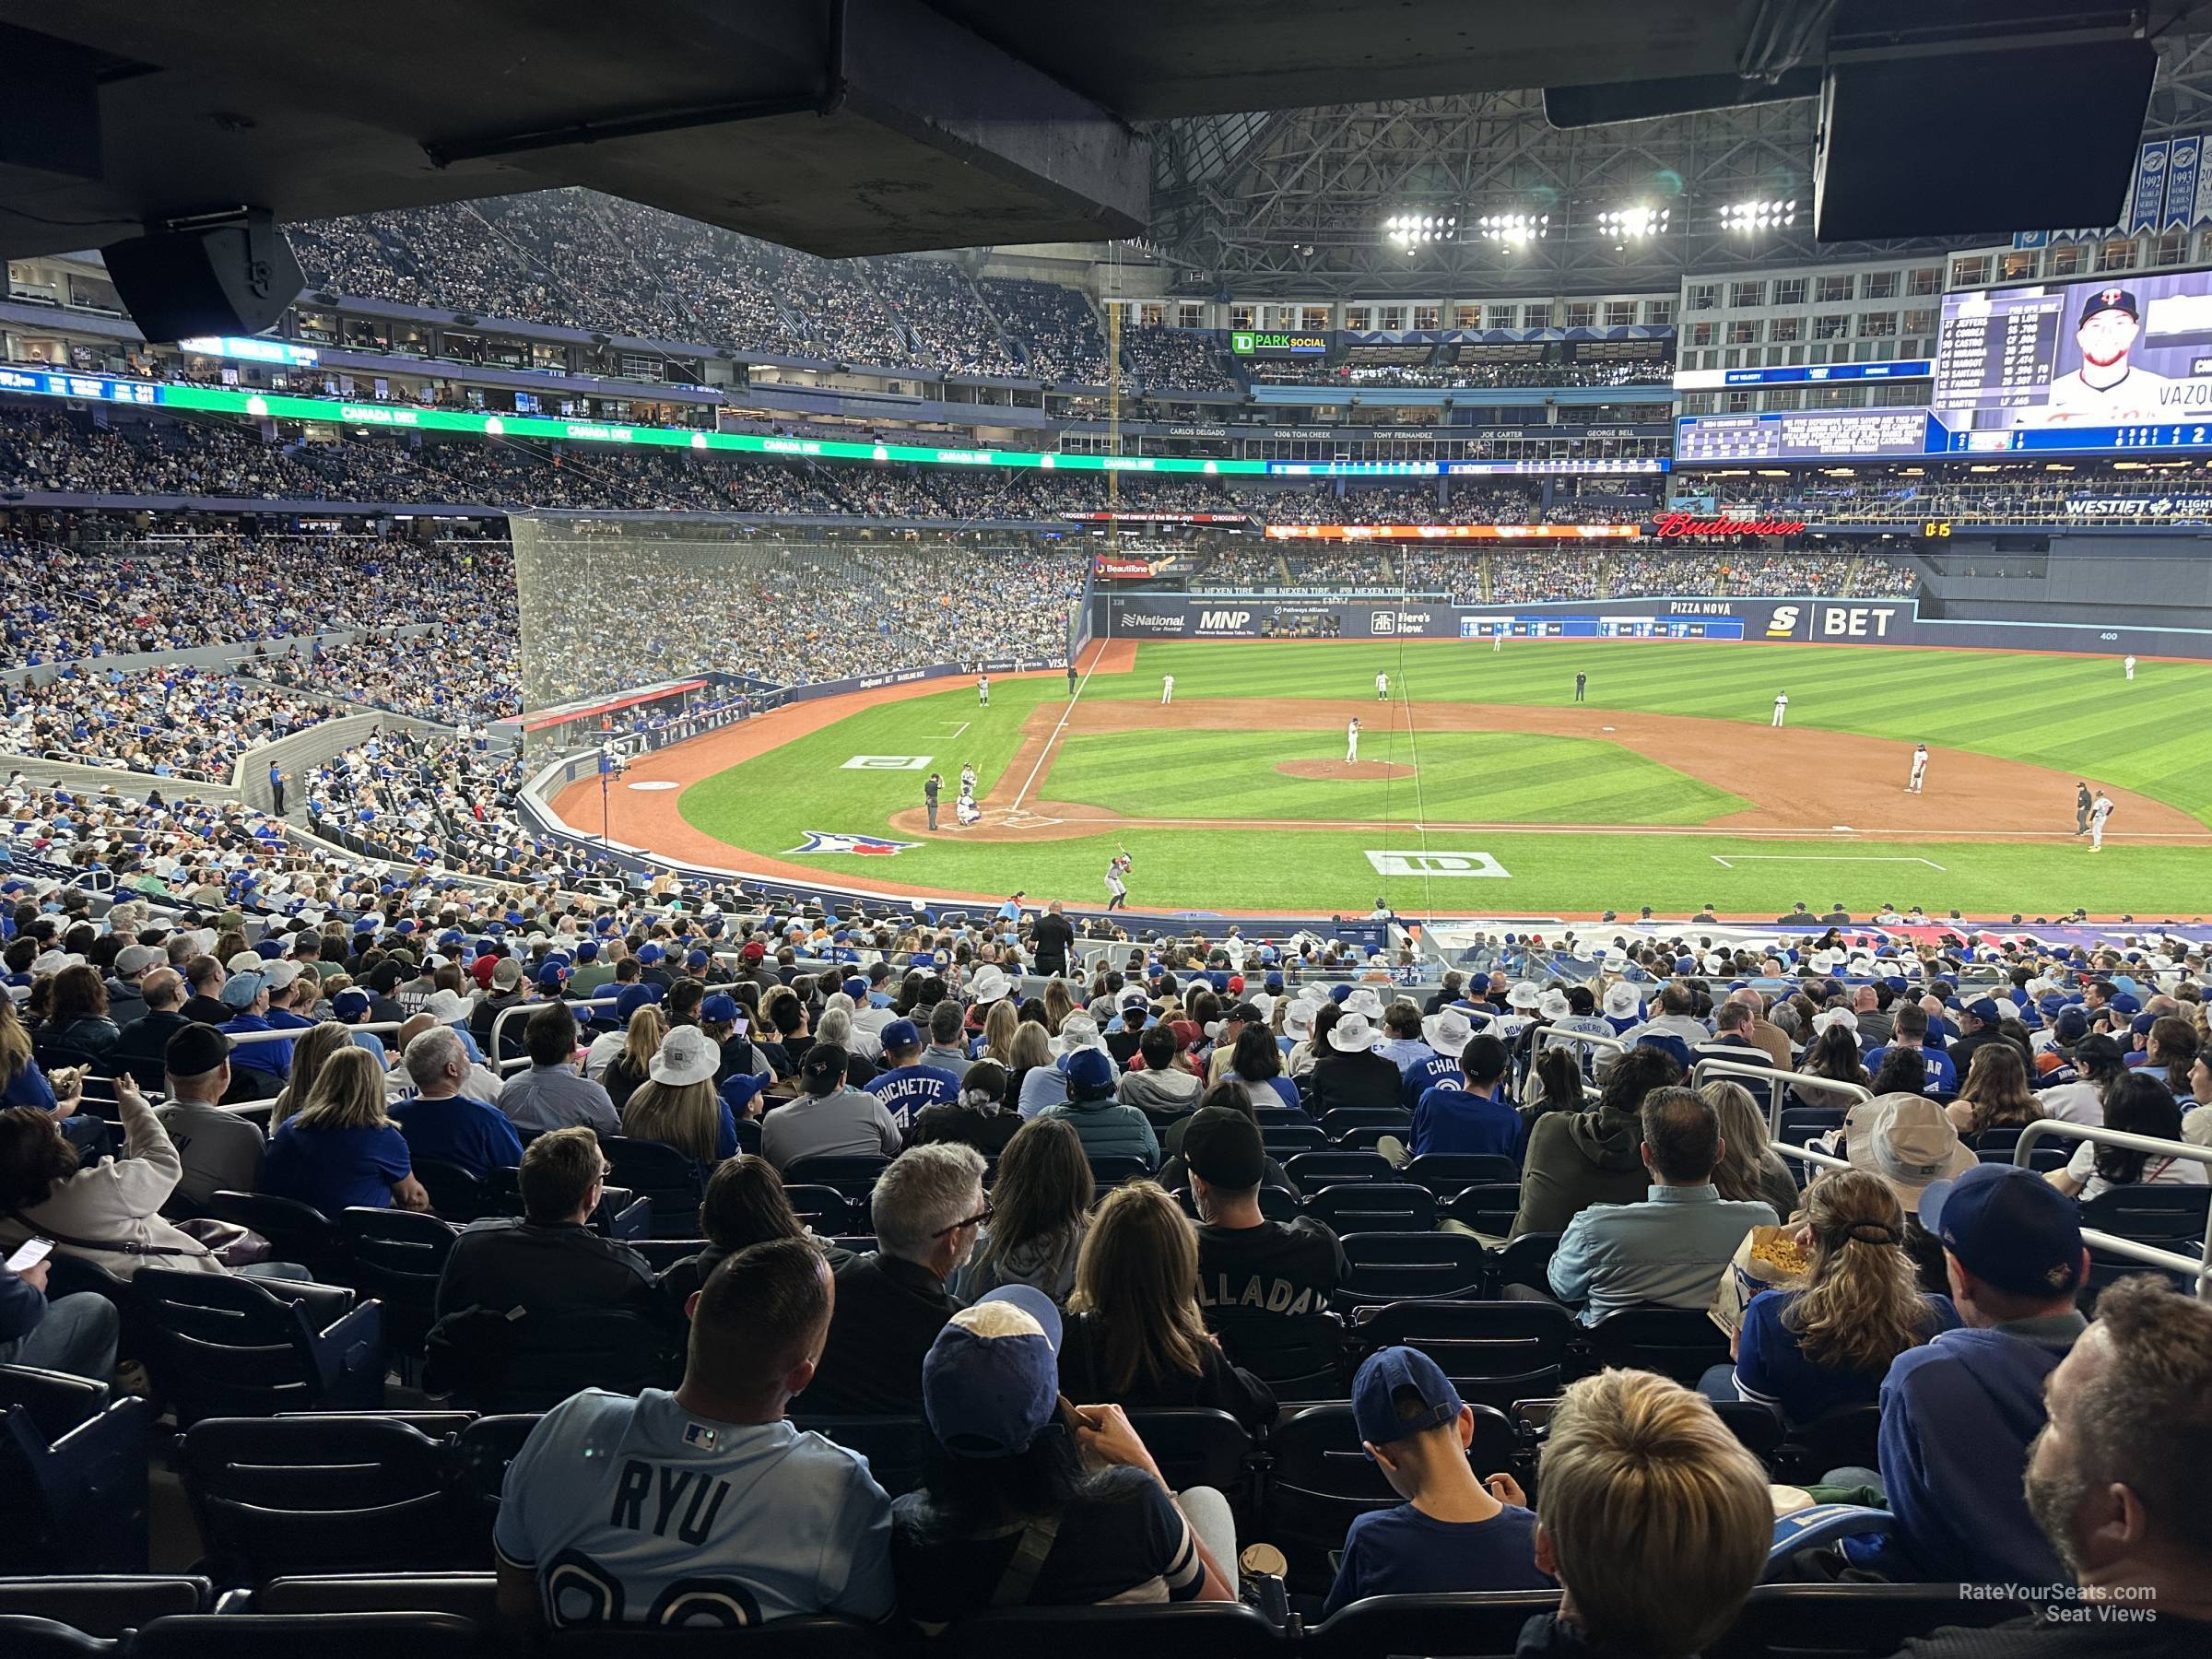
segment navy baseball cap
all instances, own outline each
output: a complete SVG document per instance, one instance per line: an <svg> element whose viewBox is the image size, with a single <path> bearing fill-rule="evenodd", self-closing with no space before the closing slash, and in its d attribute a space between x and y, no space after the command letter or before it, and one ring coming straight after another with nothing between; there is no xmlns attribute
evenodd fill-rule
<svg viewBox="0 0 2212 1659"><path fill-rule="evenodd" d="M866 997L868 994L868 985L866 980L857 975L846 977L841 983L841 990L846 994L853 998L856 1004Z"/></svg>
<svg viewBox="0 0 2212 1659"><path fill-rule="evenodd" d="M1095 1048L1087 1046L1076 1050L1066 1057L1065 1068L1069 1088L1095 1091L1111 1090L1114 1085L1113 1063L1108 1054Z"/></svg>
<svg viewBox="0 0 2212 1659"><path fill-rule="evenodd" d="M2140 1012L2143 1004L2133 994L2124 991L2112 997L2111 1006L2115 1012L2132 1017Z"/></svg>
<svg viewBox="0 0 2212 1659"><path fill-rule="evenodd" d="M2093 292L2085 303L2079 318L2079 324L2085 324L2095 316L2109 312L2121 312L2139 321L2141 316L2140 305L2135 293L2125 288L2111 287Z"/></svg>
<svg viewBox="0 0 2212 1659"><path fill-rule="evenodd" d="M635 956L641 965L650 965L656 964L662 960L665 953L659 945L650 942L640 947Z"/></svg>
<svg viewBox="0 0 2212 1659"><path fill-rule="evenodd" d="M1919 1210L1920 1220L1974 1277L2014 1294L2055 1297L2077 1288L2081 1279L2083 1245L2076 1204L2034 1171L2010 1164L1983 1163L1955 1179L1936 1181L1924 1191Z"/></svg>
<svg viewBox="0 0 2212 1659"><path fill-rule="evenodd" d="M1058 1355L1062 1339L1062 1318L1049 1297L1027 1285L1009 1285L993 1291L952 1315L932 1343L922 1366L924 1411L934 1435L947 1451L962 1457L991 1459L1009 1457L1025 1452L1055 1417L1059 1398Z"/></svg>
<svg viewBox="0 0 2212 1659"><path fill-rule="evenodd" d="M366 1016L372 1008L372 1000L368 993L357 987L348 987L333 997L333 1011L341 1020L353 1021Z"/></svg>
<svg viewBox="0 0 2212 1659"><path fill-rule="evenodd" d="M1680 1037L1663 1032L1647 1032L1638 1039L1637 1046L1654 1048L1667 1054L1685 1074L1691 1070L1691 1057L1688 1046Z"/></svg>
<svg viewBox="0 0 2212 1659"><path fill-rule="evenodd" d="M922 1039L915 1021L901 1018L888 1022L880 1032L881 1046L887 1051L901 1050L920 1045Z"/></svg>
<svg viewBox="0 0 2212 1659"><path fill-rule="evenodd" d="M1984 1024L1994 1024L2002 1017L1996 1001L1984 996L1966 1006L1964 1011Z"/></svg>
<svg viewBox="0 0 2212 1659"><path fill-rule="evenodd" d="M2079 1043L2088 1034L2088 1021L2086 1010L2078 1006L2066 1006L2059 1011L2052 1024L2056 1041L2063 1044Z"/></svg>
<svg viewBox="0 0 2212 1659"><path fill-rule="evenodd" d="M705 998L701 1005L700 1017L704 1021L718 1023L733 1021L737 1018L738 1006L734 998L725 994L717 994Z"/></svg>
<svg viewBox="0 0 2212 1659"><path fill-rule="evenodd" d="M568 977L568 970L558 963L547 961L539 971L536 976L536 982L541 989L558 992L563 987Z"/></svg>
<svg viewBox="0 0 2212 1659"><path fill-rule="evenodd" d="M686 965L688 970L701 970L708 967L712 959L709 952L702 948L694 948L688 952L686 958Z"/></svg>
<svg viewBox="0 0 2212 1659"><path fill-rule="evenodd" d="M595 940L587 939L579 944L576 949L576 959L582 963L590 963L595 961L599 953L599 946Z"/></svg>
<svg viewBox="0 0 2212 1659"><path fill-rule="evenodd" d="M625 1023L640 1008L659 1002L661 987L641 983L631 983L624 987L618 993L615 1006L615 1017Z"/></svg>
<svg viewBox="0 0 2212 1659"><path fill-rule="evenodd" d="M1351 1388L1351 1402L1357 1430L1364 1443L1385 1445L1458 1420L1464 1403L1450 1381L1430 1356L1413 1347L1394 1345L1372 1353L1359 1367ZM1401 1390L1410 1390L1418 1396L1422 1407L1410 1417L1400 1409L1397 1397Z"/></svg>

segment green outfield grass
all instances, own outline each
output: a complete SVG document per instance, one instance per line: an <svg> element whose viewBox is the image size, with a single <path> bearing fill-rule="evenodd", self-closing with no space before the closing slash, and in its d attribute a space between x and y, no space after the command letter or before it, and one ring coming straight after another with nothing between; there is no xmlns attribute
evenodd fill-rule
<svg viewBox="0 0 2212 1659"><path fill-rule="evenodd" d="M832 880L852 877L996 895L1016 888L1086 904L1102 902L1101 869L1118 844L1135 857L1132 902L1162 908L1364 910L1381 891L1404 911L1540 913L1637 908L1780 913L1797 898L1865 911L1886 900L1999 915L2066 910L2186 915L2211 910L2212 849L2116 843L2094 858L2080 844L1784 842L1696 832L1451 835L1415 832L1411 788L1367 782L1292 780L1273 771L1285 757L1342 758L1328 734L1174 732L1080 736L1030 784L1029 798L1079 801L1135 816L1337 819L1386 815L1408 827L1397 830L1154 830L1031 843L934 841L889 859L823 854L796 860ZM2131 686L2113 659L1858 647L1668 641L1355 643L1144 643L1133 674L1088 677L1085 698L1157 699L1161 674L1173 673L1179 708L1213 697L1372 698L1375 672L1392 674L1394 693L1421 701L1565 704L1581 668L1591 706L1766 724L1774 692L1789 691L1792 724L1995 754L2146 794L2212 823L2212 757L2198 730L2212 688L2212 665L2144 662ZM688 788L678 805L688 821L735 846L770 856L787 856L807 830L886 835L889 814L920 804L923 772L841 770L856 754L927 754L947 781L944 823L959 763L974 760L986 795L998 786L1032 709L1065 707L1065 683L1057 678L998 682L987 711L968 686L875 708ZM1438 821L1693 822L1735 809L1733 797L1615 747L1549 736L1418 733L1426 817ZM1423 850L1487 853L1509 873L1505 878L1379 877L1366 853ZM1406 759L1379 731L1361 745L1364 759ZM1603 778L1583 770L1591 748L1612 763Z"/></svg>
<svg viewBox="0 0 2212 1659"><path fill-rule="evenodd" d="M1286 760L1342 760L1344 739L1333 732L1252 733L1197 729L1070 735L1063 738L1040 794L1048 799L1104 806L1127 817L1463 822L1698 824L1749 805L1740 798L1607 742L1509 733L1412 733L1377 728L1362 735L1362 759L1415 766L1415 778L1310 781L1277 770Z"/></svg>

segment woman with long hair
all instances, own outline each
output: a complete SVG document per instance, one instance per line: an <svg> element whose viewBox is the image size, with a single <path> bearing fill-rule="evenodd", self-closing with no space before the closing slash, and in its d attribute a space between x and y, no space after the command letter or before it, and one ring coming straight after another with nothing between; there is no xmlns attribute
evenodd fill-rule
<svg viewBox="0 0 2212 1659"><path fill-rule="evenodd" d="M2021 1127L2042 1117L2044 1109L2029 1088L2028 1068L2018 1049L2008 1042L1985 1043L1974 1051L1959 1096L1945 1110L1963 1138L1973 1145L1986 1130Z"/></svg>
<svg viewBox="0 0 2212 1659"><path fill-rule="evenodd" d="M648 1080L653 1060L668 1030L665 1017L658 1006L649 1004L631 1012L622 1050L607 1066L601 1079L618 1113L622 1112L633 1092Z"/></svg>
<svg viewBox="0 0 2212 1659"><path fill-rule="evenodd" d="M1230 1362L1208 1336L1195 1296L1198 1265L1193 1223L1162 1188L1147 1180L1118 1187L1103 1199L1080 1253L1061 1353L1062 1389L1077 1399L1110 1401L1126 1406L1206 1406L1228 1411L1253 1430L1273 1420L1277 1402L1265 1382Z"/></svg>
<svg viewBox="0 0 2212 1659"><path fill-rule="evenodd" d="M1256 1108L1269 1109L1279 1107L1297 1110L1300 1104L1296 1086L1283 1076L1282 1056L1274 1038L1262 1023L1249 1023L1240 1030L1232 1049L1229 1067L1218 1081L1233 1084L1244 1091Z"/></svg>
<svg viewBox="0 0 2212 1659"><path fill-rule="evenodd" d="M2111 1090L2130 1074L2121 1044L2108 1034L2095 1033L2087 1035L2075 1044L2070 1057L2074 1077L2041 1088L2037 1097L2043 1116L2094 1126L2105 1123L2105 1101Z"/></svg>
<svg viewBox="0 0 2212 1659"><path fill-rule="evenodd" d="M304 1203L335 1220L347 1207L429 1209L428 1194L412 1174L408 1143L386 1114L384 1075L374 1055L348 1042L326 1057L301 1107L273 1135L263 1170L261 1191Z"/></svg>
<svg viewBox="0 0 2212 1659"><path fill-rule="evenodd" d="M1809 1079L1827 1079L1870 1087L1870 1078L1861 1058L1855 1027L1842 1019L1830 1019L1807 1047L1797 1068L1800 1075ZM1821 1089L1810 1083L1792 1085L1790 1096L1804 1106L1818 1108L1847 1108L1858 1099L1857 1095Z"/></svg>
<svg viewBox="0 0 2212 1659"><path fill-rule="evenodd" d="M656 1280L656 1287L676 1312L682 1312L690 1295L702 1287L713 1269L727 1256L754 1244L782 1238L814 1238L793 1209L781 1177L773 1166L756 1155L741 1154L722 1161L710 1178L698 1211L699 1232L708 1242L706 1249L673 1263ZM851 1257L849 1251L815 1240L833 1268Z"/></svg>
<svg viewBox="0 0 2212 1659"><path fill-rule="evenodd" d="M1785 1221L1797 1209L1801 1197L1787 1163L1771 1148L1764 1119L1751 1093L1743 1084L1718 1078L1699 1091L1715 1112L1723 1147L1721 1159L1712 1171L1712 1182L1723 1199L1767 1203Z"/></svg>
<svg viewBox="0 0 2212 1659"><path fill-rule="evenodd" d="M992 1221L979 1236L972 1256L955 1277L954 1294L971 1301L1005 1284L1027 1284L1063 1302L1075 1284L1077 1261L1096 1193L1095 1180L1076 1129L1064 1119L1040 1117L1021 1125L999 1158L991 1189Z"/></svg>
<svg viewBox="0 0 2212 1659"><path fill-rule="evenodd" d="M45 1020L33 1033L35 1043L59 1054L79 1055L94 1063L104 1058L120 1039L120 1028L110 1018L107 991L100 971L85 962L64 968L53 978Z"/></svg>
<svg viewBox="0 0 2212 1659"><path fill-rule="evenodd" d="M1537 1056L1533 1075L1534 1084L1527 1100L1519 1110L1526 1125L1552 1112L1581 1112L1585 1106L1582 1065L1578 1049L1572 1044L1558 1043L1544 1048Z"/></svg>
<svg viewBox="0 0 2212 1659"><path fill-rule="evenodd" d="M993 1061L1011 1070L1013 1063L1013 1045L1018 1026L1021 1023L1017 1006L1011 999L1002 998L992 1005L982 1022L980 1058Z"/></svg>
<svg viewBox="0 0 2212 1659"><path fill-rule="evenodd" d="M1053 1056L1050 1048L1051 1040L1041 1023L1021 1022L1011 1036L1008 1059L999 1062L1007 1073L1006 1098L1018 1101L1021 1097L1021 1085L1032 1067L1053 1065Z"/></svg>
<svg viewBox="0 0 2212 1659"><path fill-rule="evenodd" d="M2190 1073L2200 1050L2196 1031L2187 1019L2175 1016L2162 1016L2155 1021L2147 1036L2146 1069L2162 1077L2170 1091L2178 1099L2187 1097L2191 1092Z"/></svg>
<svg viewBox="0 0 2212 1659"><path fill-rule="evenodd" d="M1006 1072L997 1063L986 1060L971 1063L961 1077L957 1100L931 1103L916 1114L905 1138L907 1147L947 1141L971 1146L988 1159L997 1159L1025 1125L1022 1118L1006 1103Z"/></svg>
<svg viewBox="0 0 2212 1659"><path fill-rule="evenodd" d="M2206 1166L2194 1159L2082 1141L2065 1168L2046 1174L2051 1184L2086 1203L2118 1186L2144 1184L2202 1185L2207 1182ZM2182 1140L2182 1109L2159 1077L2137 1069L2116 1080L2105 1096L2105 1127L2167 1141Z"/></svg>
<svg viewBox="0 0 2212 1659"><path fill-rule="evenodd" d="M350 1029L337 1021L324 1021L309 1030L293 1041L292 1065L285 1086L275 1098L272 1109L271 1130L297 1113L306 1103L330 1055L353 1044Z"/></svg>
<svg viewBox="0 0 2212 1659"><path fill-rule="evenodd" d="M670 1146L701 1165L710 1165L737 1151L734 1114L716 1094L713 1078L720 1054L717 1047L698 1027L678 1027L667 1032L649 1065L647 1079L631 1091L621 1115L625 1136Z"/></svg>
<svg viewBox="0 0 2212 1659"><path fill-rule="evenodd" d="M81 1074L63 1073L65 1087L57 1091L34 1058L32 1035L17 1012L12 998L0 994L0 1107L29 1106L55 1113L58 1120L75 1115L81 1097Z"/></svg>
<svg viewBox="0 0 2212 1659"><path fill-rule="evenodd" d="M1068 1015L1076 1011L1077 1005L1070 988L1064 980L1054 977L1046 986L1043 999L1048 1030L1054 1037L1060 1036L1064 1022Z"/></svg>
<svg viewBox="0 0 2212 1659"><path fill-rule="evenodd" d="M1874 1404L1892 1361L1901 1353L1961 1323L1948 1297L1923 1294L1905 1246L1905 1219L1901 1201L1887 1182L1867 1170L1825 1172L1805 1191L1798 1242L1811 1256L1805 1288L1762 1291L1751 1300L1735 1345L1734 1395L1765 1404L1793 1426L1848 1406Z"/></svg>

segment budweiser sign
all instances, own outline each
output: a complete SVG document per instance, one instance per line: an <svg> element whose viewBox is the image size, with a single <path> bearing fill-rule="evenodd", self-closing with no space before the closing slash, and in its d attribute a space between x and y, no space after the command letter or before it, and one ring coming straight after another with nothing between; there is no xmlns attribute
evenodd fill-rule
<svg viewBox="0 0 2212 1659"><path fill-rule="evenodd" d="M1795 535L1807 528L1804 521L1774 519L1698 518L1685 512L1670 512L1659 514L1653 521L1653 533L1657 538Z"/></svg>

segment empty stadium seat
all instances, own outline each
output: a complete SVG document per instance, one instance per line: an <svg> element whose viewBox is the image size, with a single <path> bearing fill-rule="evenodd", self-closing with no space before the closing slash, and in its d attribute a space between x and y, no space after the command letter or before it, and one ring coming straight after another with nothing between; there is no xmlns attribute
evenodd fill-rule
<svg viewBox="0 0 2212 1659"><path fill-rule="evenodd" d="M459 1164L433 1158L417 1156L410 1159L412 1171L428 1194L434 1216L456 1226L485 1216L504 1213L503 1208L493 1200L485 1180Z"/></svg>
<svg viewBox="0 0 2212 1659"><path fill-rule="evenodd" d="M1302 1208L1305 1215L1326 1225L1340 1236L1356 1232L1406 1232L1432 1230L1437 1219L1434 1195L1426 1188L1401 1182L1376 1181L1330 1186L1307 1194Z"/></svg>
<svg viewBox="0 0 2212 1659"><path fill-rule="evenodd" d="M454 1572L316 1574L282 1577L225 1600L224 1606L257 1616L365 1612L432 1612L456 1615L489 1627L498 1618L496 1576L490 1571Z"/></svg>
<svg viewBox="0 0 2212 1659"><path fill-rule="evenodd" d="M801 1411L793 1418L799 1429L810 1430L865 1457L877 1483L894 1498L919 1488L931 1434L927 1423L920 1418L881 1417L809 1416ZM795 1403L804 1406L804 1395Z"/></svg>
<svg viewBox="0 0 2212 1659"><path fill-rule="evenodd" d="M1214 1321L1223 1350L1235 1362L1267 1382L1280 1400L1296 1401L1342 1398L1344 1387L1345 1331L1342 1321L1331 1312L1300 1315L1222 1312Z"/></svg>
<svg viewBox="0 0 2212 1659"><path fill-rule="evenodd" d="M957 1659L1008 1659L1009 1655L1051 1653L1054 1659L1125 1659L1137 1651L1153 1659L1260 1659L1284 1645L1274 1626L1253 1607L1233 1603L1182 1603L1171 1606L1011 1608L975 1615L954 1623L939 1644Z"/></svg>
<svg viewBox="0 0 2212 1659"><path fill-rule="evenodd" d="M697 1162L671 1146L621 1136L606 1136L601 1145L608 1164L607 1180L653 1203L651 1236L687 1237L697 1230L697 1211L705 1190L706 1173Z"/></svg>
<svg viewBox="0 0 2212 1659"><path fill-rule="evenodd" d="M852 1155L796 1159L782 1173L787 1184L829 1186L840 1192L849 1200L865 1209L875 1182L890 1160L877 1156Z"/></svg>
<svg viewBox="0 0 2212 1659"><path fill-rule="evenodd" d="M1508 1234L1519 1209L1521 1186L1514 1182L1479 1182L1468 1184L1451 1196L1442 1210L1443 1217L1488 1238L1501 1238Z"/></svg>
<svg viewBox="0 0 2212 1659"><path fill-rule="evenodd" d="M450 1220L406 1210L351 1207L340 1213L339 1225L349 1264L348 1279L363 1295L375 1298L382 1305L387 1349L412 1361L418 1359L433 1318L436 1287L459 1232Z"/></svg>
<svg viewBox="0 0 2212 1659"><path fill-rule="evenodd" d="M1588 1328L1593 1354L1599 1365L1653 1371L1693 1388L1710 1367L1729 1361L1728 1339L1701 1309L1632 1307L1614 1311Z"/></svg>
<svg viewBox="0 0 2212 1659"><path fill-rule="evenodd" d="M1304 1193L1317 1193L1332 1185L1371 1182L1396 1183L1399 1179L1398 1170L1376 1151L1333 1148L1295 1154L1283 1162L1284 1172Z"/></svg>
<svg viewBox="0 0 2212 1659"><path fill-rule="evenodd" d="M1838 1408L1805 1424L1787 1426L1772 1463L1778 1479L1799 1485L1819 1481L1829 1471L1848 1466L1878 1468L1879 1406L1868 1404Z"/></svg>
<svg viewBox="0 0 2212 1659"><path fill-rule="evenodd" d="M185 1426L207 1417L259 1416L321 1407L363 1409L381 1405L384 1371L381 1305L372 1300L347 1307L351 1295L333 1288L244 1277L236 1275L147 1268L135 1275L132 1289L143 1300L152 1339L147 1359L158 1386Z"/></svg>
<svg viewBox="0 0 2212 1659"><path fill-rule="evenodd" d="M1305 1123L1301 1124L1262 1124L1263 1147L1269 1155L1280 1159L1298 1153L1326 1149L1328 1139L1319 1126Z"/></svg>
<svg viewBox="0 0 2212 1659"><path fill-rule="evenodd" d="M818 1236L845 1232L851 1226L854 1218L853 1204L837 1188L822 1184L786 1184L785 1195L797 1218ZM859 1218L864 1222L867 1218L864 1202Z"/></svg>
<svg viewBox="0 0 2212 1659"><path fill-rule="evenodd" d="M1374 1309L1352 1329L1354 1341L1363 1354L1398 1344L1421 1349L1451 1378L1464 1399L1505 1411L1514 1401L1558 1394L1579 1327L1568 1311L1556 1304L1530 1301L1406 1300Z"/></svg>
<svg viewBox="0 0 2212 1659"><path fill-rule="evenodd" d="M1708 1659L1888 1659L1912 1639L1946 1627L1987 1628L2021 1618L2029 1610L2015 1599L1965 1596L1957 1584L1819 1583L1776 1583L1755 1588L1733 1628L1708 1650Z"/></svg>
<svg viewBox="0 0 2212 1659"><path fill-rule="evenodd" d="M62 1569L52 1576L0 1578L0 1615L37 1617L62 1621L89 1635L112 1638L162 1616L205 1612L213 1605L213 1591L208 1579L197 1575L87 1574Z"/></svg>
<svg viewBox="0 0 2212 1659"><path fill-rule="evenodd" d="M1299 1648L1310 1659L1377 1659L1378 1655L1446 1653L1469 1659L1509 1659L1515 1652L1521 1631L1530 1618L1557 1611L1561 1594L1555 1590L1376 1596L1355 1601L1306 1630Z"/></svg>
<svg viewBox="0 0 2212 1659"><path fill-rule="evenodd" d="M209 1418L194 1424L181 1441L180 1461L186 1490L214 1571L227 1582L254 1582L286 1573L373 1570L393 1571L460 1565L463 1558L451 1504L448 1448L409 1423L370 1415L307 1415L272 1418Z"/></svg>
<svg viewBox="0 0 2212 1659"><path fill-rule="evenodd" d="M1098 1155L1088 1159L1098 1192L1101 1194L1132 1181L1149 1179L1152 1168L1143 1158L1134 1155Z"/></svg>
<svg viewBox="0 0 2212 1659"><path fill-rule="evenodd" d="M0 1366L0 1517L5 1517L9 1567L23 1571L138 1573L147 1566L149 1406L144 1399L127 1396L107 1401L105 1385L29 1368Z"/></svg>
<svg viewBox="0 0 2212 1659"><path fill-rule="evenodd" d="M680 1334L636 1313L604 1309L510 1315L494 1310L472 1309L447 1314L431 1331L425 1384L486 1414L545 1411L586 1386L632 1394L648 1386L672 1387L681 1375Z"/></svg>
<svg viewBox="0 0 2212 1659"><path fill-rule="evenodd" d="M2212 1185L2149 1185L2136 1183L2115 1186L2080 1205L2081 1225L2137 1242L2151 1244L2190 1255L2201 1255L2212 1201Z"/></svg>
<svg viewBox="0 0 2212 1659"><path fill-rule="evenodd" d="M1443 1231L1352 1233L1340 1241L1353 1273L1331 1299L1335 1310L1348 1314L1359 1305L1410 1300L1470 1300L1479 1297L1488 1278L1488 1253L1479 1241L1465 1234Z"/></svg>
<svg viewBox="0 0 2212 1659"><path fill-rule="evenodd" d="M1319 1125L1331 1141L1341 1144L1345 1135L1356 1129L1374 1128L1405 1135L1410 1132L1412 1116L1409 1112L1388 1108L1339 1107L1331 1110L1321 1118Z"/></svg>
<svg viewBox="0 0 2212 1659"><path fill-rule="evenodd" d="M1547 1266L1559 1244L1561 1234L1531 1232L1513 1239L1495 1253L1492 1259L1492 1280L1495 1289L1512 1284L1520 1284L1548 1292Z"/></svg>
<svg viewBox="0 0 2212 1659"><path fill-rule="evenodd" d="M1471 1185L1482 1182L1519 1182L1521 1171L1512 1159L1498 1155L1445 1153L1430 1153L1415 1157L1403 1171L1401 1179L1427 1188L1441 1199L1449 1199Z"/></svg>
<svg viewBox="0 0 2212 1659"><path fill-rule="evenodd" d="M89 1635L66 1623L52 1618L22 1614L0 1613L0 1651L14 1659L111 1659L121 1652L119 1643L110 1639Z"/></svg>
<svg viewBox="0 0 2212 1659"><path fill-rule="evenodd" d="M444 1613L371 1613L297 1615L187 1615L159 1618L141 1629L130 1649L131 1659L469 1659L479 1648L483 1634L474 1620Z"/></svg>

